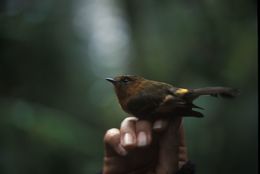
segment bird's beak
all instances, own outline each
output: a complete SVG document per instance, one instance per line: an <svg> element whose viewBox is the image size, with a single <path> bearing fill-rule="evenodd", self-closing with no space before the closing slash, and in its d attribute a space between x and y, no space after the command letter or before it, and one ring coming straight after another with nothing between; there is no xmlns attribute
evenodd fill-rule
<svg viewBox="0 0 260 174"><path fill-rule="evenodd" d="M117 81L112 78L107 78L105 79L113 84L116 84L114 83Z"/></svg>

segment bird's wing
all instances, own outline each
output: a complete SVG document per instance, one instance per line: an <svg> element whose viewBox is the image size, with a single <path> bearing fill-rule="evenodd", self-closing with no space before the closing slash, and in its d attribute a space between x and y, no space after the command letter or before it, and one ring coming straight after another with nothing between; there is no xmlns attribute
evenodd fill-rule
<svg viewBox="0 0 260 174"><path fill-rule="evenodd" d="M171 86L161 83L149 83L149 85L146 85L146 89L145 90L138 93L139 94L129 98L126 109L128 112L136 116L140 116L141 117L145 115L150 115L156 113L164 113L171 112L173 109L178 108L183 108L183 109L187 107L187 102L180 97L175 95L169 90Z"/></svg>
<svg viewBox="0 0 260 174"><path fill-rule="evenodd" d="M142 93L140 94L130 98L129 99L127 103L127 107L126 107L128 112L138 117L144 117L145 115L149 115L155 111L158 107L162 101L163 99L161 96L149 94L150 93Z"/></svg>
<svg viewBox="0 0 260 174"><path fill-rule="evenodd" d="M156 110L157 112L162 113L166 113L171 111L177 108L182 108L184 109L188 107L188 103L184 100L178 97L171 94L169 94L165 96L164 97L158 108Z"/></svg>
<svg viewBox="0 0 260 174"><path fill-rule="evenodd" d="M191 92L191 90L186 88L182 88L172 87L168 89L170 93L171 92L174 96L183 97L189 95Z"/></svg>
<svg viewBox="0 0 260 174"><path fill-rule="evenodd" d="M188 116L199 117L203 117L203 114L197 111L194 111L193 108L195 108L204 109L195 105L191 102L185 100L177 96L171 95L166 95L162 103L160 105L156 110L155 113L158 115L171 115Z"/></svg>

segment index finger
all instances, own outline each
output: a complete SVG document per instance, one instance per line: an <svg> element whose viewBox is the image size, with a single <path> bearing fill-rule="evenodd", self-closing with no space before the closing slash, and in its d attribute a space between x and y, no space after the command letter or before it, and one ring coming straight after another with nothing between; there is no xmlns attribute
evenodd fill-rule
<svg viewBox="0 0 260 174"><path fill-rule="evenodd" d="M136 131L135 133L136 127L136 123L138 119L135 117L126 117L122 122L120 128L121 137L120 139L120 143L124 148L129 149L134 148L136 145L137 140L136 139Z"/></svg>

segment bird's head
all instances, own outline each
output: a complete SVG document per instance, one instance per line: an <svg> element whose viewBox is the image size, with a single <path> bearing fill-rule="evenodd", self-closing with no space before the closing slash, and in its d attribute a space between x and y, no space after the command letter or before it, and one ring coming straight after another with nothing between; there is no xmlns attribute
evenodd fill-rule
<svg viewBox="0 0 260 174"><path fill-rule="evenodd" d="M111 82L114 86L117 96L120 98L126 97L132 94L132 93L135 89L135 87L139 85L144 79L143 77L134 75L122 75L112 78L106 78L107 81Z"/></svg>

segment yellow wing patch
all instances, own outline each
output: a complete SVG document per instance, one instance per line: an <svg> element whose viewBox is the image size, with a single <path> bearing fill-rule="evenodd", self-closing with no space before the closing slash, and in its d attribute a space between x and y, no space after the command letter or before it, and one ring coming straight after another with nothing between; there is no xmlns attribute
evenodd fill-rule
<svg viewBox="0 0 260 174"><path fill-rule="evenodd" d="M175 93L175 94L179 95L183 95L189 92L189 90L184 88L180 88L176 90Z"/></svg>

